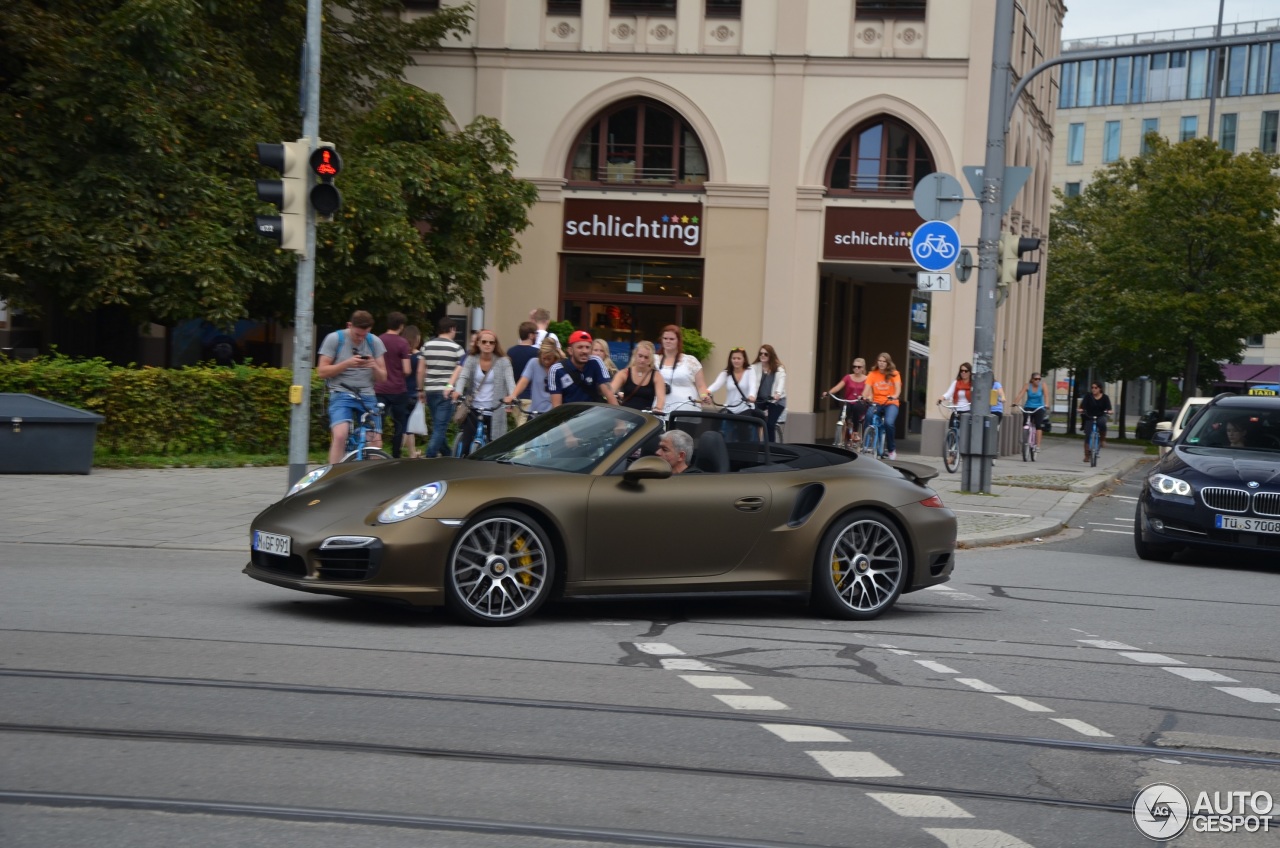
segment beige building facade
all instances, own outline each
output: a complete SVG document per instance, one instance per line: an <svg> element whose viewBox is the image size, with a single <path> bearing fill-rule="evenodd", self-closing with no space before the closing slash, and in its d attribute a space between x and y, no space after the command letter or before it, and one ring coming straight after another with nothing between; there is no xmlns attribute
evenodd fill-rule
<svg viewBox="0 0 1280 848"><path fill-rule="evenodd" d="M720 371L731 348L773 344L787 369L788 441L829 439L835 416L817 396L846 373L853 357L889 352L903 374L907 397L898 431L943 432L935 401L973 351L976 281L953 282L950 292L918 292L908 241L919 220L911 195L917 180L934 170L953 174L984 161L995 0L587 0L477 0L470 40L420 57L407 79L442 95L459 125L481 114L496 117L515 140L519 175L540 189L530 228L520 235L522 262L486 286L483 322L508 343L533 306L606 337L619 361L638 339L655 339L668 322L696 328L716 345L706 369ZM1013 202L1005 229L1043 237L1048 224L1056 82L1044 73L1019 104L1008 142L1007 164L1031 166L1033 176ZM1044 264L1039 274L1021 280L1000 309L996 334L997 379L1014 386L1040 363ZM1057 53L1064 10L1061 0L1031 0L1018 5L1013 58L1016 76ZM975 255L980 216L977 202L967 202L953 224Z"/></svg>

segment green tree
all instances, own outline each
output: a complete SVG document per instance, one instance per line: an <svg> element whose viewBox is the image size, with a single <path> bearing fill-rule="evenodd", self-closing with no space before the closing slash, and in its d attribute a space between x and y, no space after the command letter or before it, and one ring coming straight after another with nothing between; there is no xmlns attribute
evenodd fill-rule
<svg viewBox="0 0 1280 848"><path fill-rule="evenodd" d="M255 195L253 178L271 176L255 162L254 143L298 137L299 49L305 27L305 0L15 0L0 18L0 298L51 321L64 312L124 307L134 319L169 323L198 316L223 325L243 316L292 318L295 260L251 232L253 215L264 210ZM457 131L440 98L398 81L416 51L429 50L469 26L471 7L456 7L403 22L384 0L324 0L321 135L339 145L347 165L338 182L347 200L338 222L321 228L315 311L320 319L339 320L353 307L424 312L451 298L474 303L486 265L508 266L518 259L513 233L525 228L535 190L510 175L515 162L509 139L492 119L481 118Z"/></svg>
<svg viewBox="0 0 1280 848"><path fill-rule="evenodd" d="M1093 367L1097 373L1114 378L1182 373L1185 386L1196 387L1202 371L1216 361L1239 360L1245 336L1280 331L1280 231L1275 217L1280 203L1280 158L1257 151L1235 155L1204 138L1175 144L1151 134L1148 154L1115 163L1097 174L1079 197L1063 198L1051 222L1053 264L1046 290L1044 359L1047 366Z"/></svg>

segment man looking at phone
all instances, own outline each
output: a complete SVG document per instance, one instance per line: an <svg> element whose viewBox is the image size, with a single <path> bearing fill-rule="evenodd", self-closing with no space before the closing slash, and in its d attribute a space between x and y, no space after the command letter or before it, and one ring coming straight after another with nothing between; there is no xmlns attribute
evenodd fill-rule
<svg viewBox="0 0 1280 848"><path fill-rule="evenodd" d="M377 400L374 388L375 382L387 380L387 371L384 360L386 349L382 341L370 332L374 324L372 315L368 311L358 310L353 312L345 328L327 335L320 346L316 374L325 379L329 394L329 414L331 434L329 463L338 463L342 458L353 418L358 419L364 412L376 409ZM381 416L374 416L375 431L368 443L368 447L381 447Z"/></svg>

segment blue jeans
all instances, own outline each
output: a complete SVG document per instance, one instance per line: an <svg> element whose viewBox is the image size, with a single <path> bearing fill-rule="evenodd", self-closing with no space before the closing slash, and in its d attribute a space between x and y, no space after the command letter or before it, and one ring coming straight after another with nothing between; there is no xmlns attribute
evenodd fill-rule
<svg viewBox="0 0 1280 848"><path fill-rule="evenodd" d="M896 451L895 434L895 426L899 411L899 406L886 404L882 408L886 432L885 447L886 453Z"/></svg>
<svg viewBox="0 0 1280 848"><path fill-rule="evenodd" d="M455 405L443 392L435 391L430 391L425 395L431 420L431 431L425 451L426 458L433 458L447 453L448 449L446 437L447 429L452 419Z"/></svg>

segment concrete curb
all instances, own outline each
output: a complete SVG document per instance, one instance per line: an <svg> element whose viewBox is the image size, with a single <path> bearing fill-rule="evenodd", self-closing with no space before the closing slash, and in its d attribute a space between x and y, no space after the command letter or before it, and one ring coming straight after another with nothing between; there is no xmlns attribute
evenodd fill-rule
<svg viewBox="0 0 1280 848"><path fill-rule="evenodd" d="M1136 467L1142 464L1156 461L1158 457L1142 455L1126 458L1102 474L1096 474L1086 479L1070 485L1068 491L1093 495L1116 479L1126 474Z"/></svg>
<svg viewBox="0 0 1280 848"><path fill-rule="evenodd" d="M1055 535L1067 526L1062 520L1047 518L1035 518L1027 521L1015 528L975 533L967 535L961 534L957 539L957 549L972 549L1028 541Z"/></svg>

